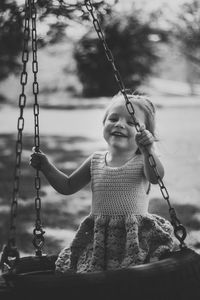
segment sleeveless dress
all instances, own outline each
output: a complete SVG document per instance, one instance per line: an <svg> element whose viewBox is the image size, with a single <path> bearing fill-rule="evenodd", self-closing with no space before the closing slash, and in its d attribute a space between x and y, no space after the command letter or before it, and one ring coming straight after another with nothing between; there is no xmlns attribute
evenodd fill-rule
<svg viewBox="0 0 200 300"><path fill-rule="evenodd" d="M140 264L147 263L152 259L159 258L165 251L172 250L173 246L173 228L169 221L157 215L148 213L149 198L146 192L148 187L148 183L144 175L143 169L144 167L142 154L136 155L121 167L111 167L106 164L106 158L107 152L94 152L91 162L91 178L92 200L91 212L81 223L69 248L64 248L60 253L56 262L56 272L63 272L72 271L81 273L107 270L114 269L125 268Z"/></svg>

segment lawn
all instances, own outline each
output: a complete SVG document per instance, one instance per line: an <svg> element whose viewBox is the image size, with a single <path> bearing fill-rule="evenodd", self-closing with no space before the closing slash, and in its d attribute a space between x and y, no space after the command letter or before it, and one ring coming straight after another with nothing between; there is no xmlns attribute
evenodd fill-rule
<svg viewBox="0 0 200 300"><path fill-rule="evenodd" d="M200 239L199 235L200 225L200 206L199 201L200 188L198 179L200 168L199 163L200 159L199 152L200 142L197 138L200 129L199 118L200 106L180 106L158 105L158 122L160 142L158 147L163 159L166 171L165 180L166 185L169 190L170 198L180 220L188 231L187 243L197 250L200 250ZM60 169L69 174L94 150L104 149L105 145L101 135L101 122L104 110L97 105L97 108L79 109L57 109L49 110L42 108L40 116L41 123L40 134L41 148ZM69 245L80 222L90 212L91 196L89 185L79 192L71 196L63 196L54 191L41 174L41 189L40 193L42 201L41 217L45 235L44 253L53 254L58 253L64 245ZM10 202L12 198L14 163L15 159L16 121L18 114L17 110L13 108L1 108L0 133L0 247L7 242L10 214ZM27 255L35 252L32 243L35 218L35 211L34 200L36 193L34 187L34 180L35 172L29 165L29 159L33 142L31 123L31 112L28 108L26 128L24 136L19 199L17 219L17 245L20 250L21 254ZM157 213L169 219L167 203L163 200L157 185L152 188L150 196L150 212Z"/></svg>

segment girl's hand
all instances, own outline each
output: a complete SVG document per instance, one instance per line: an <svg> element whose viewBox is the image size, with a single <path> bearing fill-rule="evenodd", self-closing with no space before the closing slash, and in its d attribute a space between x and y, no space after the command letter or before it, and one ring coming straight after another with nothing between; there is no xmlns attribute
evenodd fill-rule
<svg viewBox="0 0 200 300"><path fill-rule="evenodd" d="M38 170L42 170L43 171L48 164L49 163L48 160L47 156L40 150L38 151L40 152L35 152L35 147L32 148L33 153L31 155L30 161L30 165L34 168Z"/></svg>
<svg viewBox="0 0 200 300"><path fill-rule="evenodd" d="M140 128L140 132L137 132L135 138L137 144L141 152L144 153L145 151L150 149L153 145L154 141L154 137L151 133L151 132L146 129L144 125L143 124Z"/></svg>

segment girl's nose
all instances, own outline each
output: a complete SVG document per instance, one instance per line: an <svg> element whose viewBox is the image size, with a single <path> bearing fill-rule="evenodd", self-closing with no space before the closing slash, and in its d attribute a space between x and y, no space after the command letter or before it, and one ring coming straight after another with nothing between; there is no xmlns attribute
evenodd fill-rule
<svg viewBox="0 0 200 300"><path fill-rule="evenodd" d="M125 128L125 124L124 124L123 120L118 120L115 125L115 127Z"/></svg>

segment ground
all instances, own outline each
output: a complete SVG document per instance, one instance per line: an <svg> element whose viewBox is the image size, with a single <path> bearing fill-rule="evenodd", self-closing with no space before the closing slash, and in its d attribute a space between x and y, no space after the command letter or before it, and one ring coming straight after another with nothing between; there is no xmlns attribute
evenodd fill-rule
<svg viewBox="0 0 200 300"><path fill-rule="evenodd" d="M176 209L177 215L181 222L186 227L188 234L186 242L199 252L200 246L199 230L200 226L200 208L199 197L200 191L198 179L200 168L200 158L199 154L200 142L198 138L200 128L199 119L200 106L197 97L173 97L165 96L154 98L157 109L157 125L159 138L158 149L165 165L165 173L164 182L168 190L172 206ZM109 99L102 98L92 100L82 99L80 107L70 105L61 105L60 109L49 104L49 109L41 106L40 113L40 133L41 149L48 154L51 160L62 170L69 173L81 163L91 152L105 148L101 130L101 122L103 117L104 107ZM80 222L90 212L91 199L90 186L71 196L63 196L54 191L48 184L41 174L42 185L40 194L42 202L41 218L45 233L45 240L44 253L58 253L62 247L69 245ZM33 138L32 109L27 108L25 112L25 124L20 187L17 224L17 244L21 254L27 255L34 252L32 242L35 219L35 211L34 200L35 196L34 181L35 172L29 165L29 159L34 142ZM14 106L1 105L0 132L0 205L0 246L7 242L10 213L10 202L12 198L14 164L15 156L16 122L19 112ZM158 185L152 187L150 198L150 212L157 213L169 219L167 202L163 199Z"/></svg>

